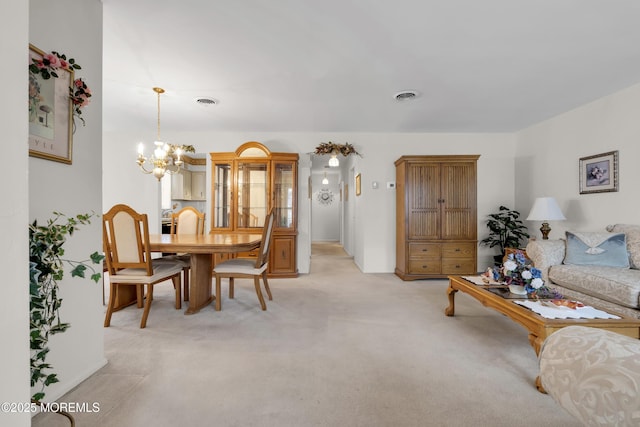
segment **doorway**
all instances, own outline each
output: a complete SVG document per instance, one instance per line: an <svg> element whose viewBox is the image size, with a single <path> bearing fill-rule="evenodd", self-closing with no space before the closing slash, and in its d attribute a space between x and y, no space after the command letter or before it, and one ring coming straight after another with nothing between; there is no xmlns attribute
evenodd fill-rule
<svg viewBox="0 0 640 427"><path fill-rule="evenodd" d="M345 190L345 173L347 161L343 162L337 167L328 167L328 156L322 156L311 154L311 177L310 181L311 189L310 211L311 215L310 228L311 257L326 256L351 257L344 246L345 240Z"/></svg>

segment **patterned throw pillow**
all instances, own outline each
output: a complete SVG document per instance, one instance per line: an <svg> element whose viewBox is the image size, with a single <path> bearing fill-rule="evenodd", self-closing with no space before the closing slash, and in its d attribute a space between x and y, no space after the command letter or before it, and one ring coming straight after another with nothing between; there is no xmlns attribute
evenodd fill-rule
<svg viewBox="0 0 640 427"><path fill-rule="evenodd" d="M614 267L629 268L629 256L627 250L625 234L621 233L590 233L572 232L566 231L567 246L564 264L608 266Z"/></svg>

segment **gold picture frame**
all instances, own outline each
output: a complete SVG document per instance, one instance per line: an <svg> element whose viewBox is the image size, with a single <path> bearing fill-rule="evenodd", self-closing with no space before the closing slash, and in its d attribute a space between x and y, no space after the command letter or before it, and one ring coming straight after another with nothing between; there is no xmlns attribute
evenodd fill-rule
<svg viewBox="0 0 640 427"><path fill-rule="evenodd" d="M68 164L72 164L73 114L72 103L69 97L69 88L73 86L74 78L74 73L72 69L57 68L56 72L58 76L43 80L42 75L29 72L29 134L28 138L29 154L31 156ZM33 59L43 59L45 52L30 44L29 49L29 66Z"/></svg>
<svg viewBox="0 0 640 427"><path fill-rule="evenodd" d="M579 185L580 194L584 194L608 192L618 192L618 150L580 158L579 163Z"/></svg>
<svg viewBox="0 0 640 427"><path fill-rule="evenodd" d="M360 196L361 194L361 175L359 172L355 177L355 194L356 196Z"/></svg>

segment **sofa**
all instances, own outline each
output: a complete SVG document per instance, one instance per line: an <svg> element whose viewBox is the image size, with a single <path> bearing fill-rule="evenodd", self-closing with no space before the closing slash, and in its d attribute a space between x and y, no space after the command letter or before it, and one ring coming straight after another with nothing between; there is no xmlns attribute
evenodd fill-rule
<svg viewBox="0 0 640 427"><path fill-rule="evenodd" d="M544 342L539 355L540 382L545 391L561 406L585 425L594 426L640 426L640 340L635 339L605 330L580 326L568 326L550 335Z"/></svg>
<svg viewBox="0 0 640 427"><path fill-rule="evenodd" d="M616 224L605 227L607 231L586 233L566 232L566 239L530 240L526 247L526 254L537 268L541 270L543 279L547 285L558 290L566 298L576 300L588 305L592 305L609 312L640 319L640 225Z"/></svg>

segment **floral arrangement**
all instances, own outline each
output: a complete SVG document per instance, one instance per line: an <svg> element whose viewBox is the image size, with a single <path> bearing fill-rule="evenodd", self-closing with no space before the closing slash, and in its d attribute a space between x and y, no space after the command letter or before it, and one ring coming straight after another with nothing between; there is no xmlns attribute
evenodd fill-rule
<svg viewBox="0 0 640 427"><path fill-rule="evenodd" d="M85 82L82 78L74 79L74 86L69 88L69 97L72 103L74 114L76 116L81 120L84 127L85 123L84 118L80 117L82 113L81 108L88 105L91 95L91 91Z"/></svg>
<svg viewBox="0 0 640 427"><path fill-rule="evenodd" d="M516 285L523 286L529 296L536 298L563 298L557 291L546 286L542 278L542 271L528 263L524 254L518 252L516 253L510 253L502 266L497 267L490 269L494 280L505 283L508 285Z"/></svg>
<svg viewBox="0 0 640 427"><path fill-rule="evenodd" d="M331 154L341 154L346 157L351 154L361 155L356 150L353 145L348 143L342 144L337 144L330 142L324 143L320 143L315 149L314 154L322 155Z"/></svg>
<svg viewBox="0 0 640 427"><path fill-rule="evenodd" d="M76 63L74 58L67 58L65 54L61 54L55 51L42 55L42 59L32 58L32 62L29 66L30 75L29 84L29 107L31 112L35 108L41 99L40 94L40 88L35 76L40 75L42 79L47 80L53 77L58 78L57 70L61 69L70 70L78 70L83 67ZM82 108L89 104L89 99L92 95L90 89L82 78L74 79L73 86L69 86L69 98L72 104L74 118L77 117L82 121L84 127L85 121L81 116L82 112Z"/></svg>

